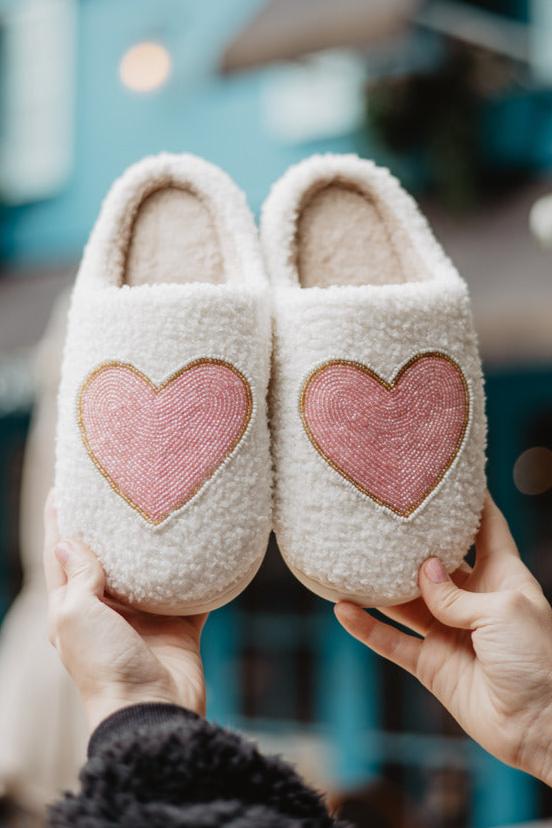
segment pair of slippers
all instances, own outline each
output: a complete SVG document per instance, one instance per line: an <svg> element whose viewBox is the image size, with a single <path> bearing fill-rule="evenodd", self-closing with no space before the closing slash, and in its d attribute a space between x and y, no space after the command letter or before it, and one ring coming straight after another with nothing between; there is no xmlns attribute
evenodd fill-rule
<svg viewBox="0 0 552 828"><path fill-rule="evenodd" d="M485 420L481 370L466 285L440 248L413 201L388 172L354 156L317 155L290 169L274 186L263 208L260 239L243 194L223 171L197 157L165 154L136 163L112 186L86 248L73 293L60 387L55 485L61 534L83 538L101 559L112 596L152 613L195 614L219 607L241 592L259 569L272 527L290 570L310 589L329 600L348 599L367 607L406 602L417 595L417 568L427 556L438 555L450 572L460 564L477 530L485 485Z"/></svg>

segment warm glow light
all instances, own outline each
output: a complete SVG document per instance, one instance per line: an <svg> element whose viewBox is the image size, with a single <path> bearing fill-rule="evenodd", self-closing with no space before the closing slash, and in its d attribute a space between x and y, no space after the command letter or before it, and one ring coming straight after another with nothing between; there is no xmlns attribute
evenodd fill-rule
<svg viewBox="0 0 552 828"><path fill-rule="evenodd" d="M521 454L514 465L513 476L515 485L521 493L528 495L537 495L545 492L552 488L552 450L545 447L532 447Z"/></svg>
<svg viewBox="0 0 552 828"><path fill-rule="evenodd" d="M130 48L123 56L120 63L119 72L122 83L131 90L138 92L149 92L160 88L168 79L171 69L171 57L166 48L160 44L153 42L141 42Z"/></svg>

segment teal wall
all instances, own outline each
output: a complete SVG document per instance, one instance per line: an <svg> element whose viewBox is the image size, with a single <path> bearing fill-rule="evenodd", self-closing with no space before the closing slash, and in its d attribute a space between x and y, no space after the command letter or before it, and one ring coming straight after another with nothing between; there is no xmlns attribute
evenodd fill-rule
<svg viewBox="0 0 552 828"><path fill-rule="evenodd" d="M261 0L105 0L78 0L74 165L71 177L62 191L50 199L19 207L0 207L0 258L15 264L54 264L78 259L104 195L114 178L133 162L147 154L168 151L197 153L225 168L246 192L254 211L258 210L271 184L290 164L315 151L360 151L366 155L371 150L365 129L362 136L351 134L311 144L284 144L271 134L263 121L262 100L264 87L281 70L277 66L223 78L216 69L224 47L263 4ZM506 169L552 167L552 92L524 87L499 94L486 108L482 122L482 141L486 163ZM171 53L174 68L168 83L155 93L135 94L122 86L118 73L120 58L130 46L145 39L162 42ZM378 160L388 162L410 187L419 179L416 164L376 154ZM526 7L517 0L494 0L485 6L524 16ZM0 0L0 8L18 0Z"/></svg>
<svg viewBox="0 0 552 828"><path fill-rule="evenodd" d="M221 51L231 35L261 4L260 0L186 0L80 0L78 18L76 128L74 173L62 192L52 199L2 211L0 234L0 256L18 262L77 259L107 188L126 166L148 154L163 151L188 151L201 155L225 168L247 192L253 208L257 210L272 182L291 162L317 149L328 149L328 145L285 147L272 138L263 127L260 106L261 89L270 70L223 78L215 71ZM134 94L121 85L118 74L119 59L131 45L145 39L159 40L171 51L174 69L167 85L153 94ZM352 148L351 137L332 142L330 148L346 152Z"/></svg>

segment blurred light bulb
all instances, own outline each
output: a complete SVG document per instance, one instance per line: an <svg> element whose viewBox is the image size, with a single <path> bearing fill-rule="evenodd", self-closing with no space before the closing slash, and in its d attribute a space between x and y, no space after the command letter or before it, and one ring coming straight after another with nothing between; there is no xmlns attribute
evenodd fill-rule
<svg viewBox="0 0 552 828"><path fill-rule="evenodd" d="M530 212L529 221L531 231L541 244L545 247L552 247L552 195L547 195L538 199L533 206Z"/></svg>
<svg viewBox="0 0 552 828"><path fill-rule="evenodd" d="M122 83L128 88L137 92L149 92L160 88L168 79L171 69L171 58L167 49L159 43L144 41L133 46L123 55L119 68L119 72Z"/></svg>
<svg viewBox="0 0 552 828"><path fill-rule="evenodd" d="M545 447L532 447L521 454L516 461L513 472L514 483L520 492L527 495L537 495L542 494L552 488L552 450Z"/></svg>

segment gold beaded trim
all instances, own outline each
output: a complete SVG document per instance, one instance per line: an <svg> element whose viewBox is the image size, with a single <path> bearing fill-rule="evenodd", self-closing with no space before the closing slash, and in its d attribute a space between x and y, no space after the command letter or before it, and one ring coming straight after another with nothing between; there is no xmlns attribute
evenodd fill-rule
<svg viewBox="0 0 552 828"><path fill-rule="evenodd" d="M408 518L419 508L433 491L441 484L453 465L464 443L471 415L471 404L469 386L463 371L458 363L446 353L438 351L430 351L417 354L410 358L399 370L391 381L387 381L373 370L359 361L343 359L330 359L315 368L307 377L301 389L299 404L300 417L306 433L311 443L320 456L342 477L363 494L367 496L379 506L389 510L401 518ZM388 391L392 390L400 380L403 374L414 364L424 357L432 357L446 360L458 370L462 380L465 397L465 416L463 426L450 459L446 466L439 474L434 484L426 490L421 498L408 509L401 510L394 507L357 482L331 458L322 449L309 427L305 414L305 398L310 384L318 374L330 365L340 365L353 366L372 378Z"/></svg>
<svg viewBox="0 0 552 828"><path fill-rule="evenodd" d="M198 492L219 470L234 452L249 428L254 408L253 396L250 383L243 373L230 363L220 358L207 357L195 359L172 374L160 384L155 384L151 379L132 364L116 360L103 362L89 373L80 388L77 400L77 421L83 442L89 457L113 490L148 523L158 526L164 522L169 515L177 511L194 497ZM129 370L148 385L157 394L188 370L196 366L206 364L221 365L231 370L242 382L246 391L247 407L243 427L227 451L222 462L209 479L203 481L165 516L158 520L154 520L144 512L142 508L123 492L98 459L95 454L88 440L83 415L83 397L89 385L97 375L109 368L116 367Z"/></svg>

